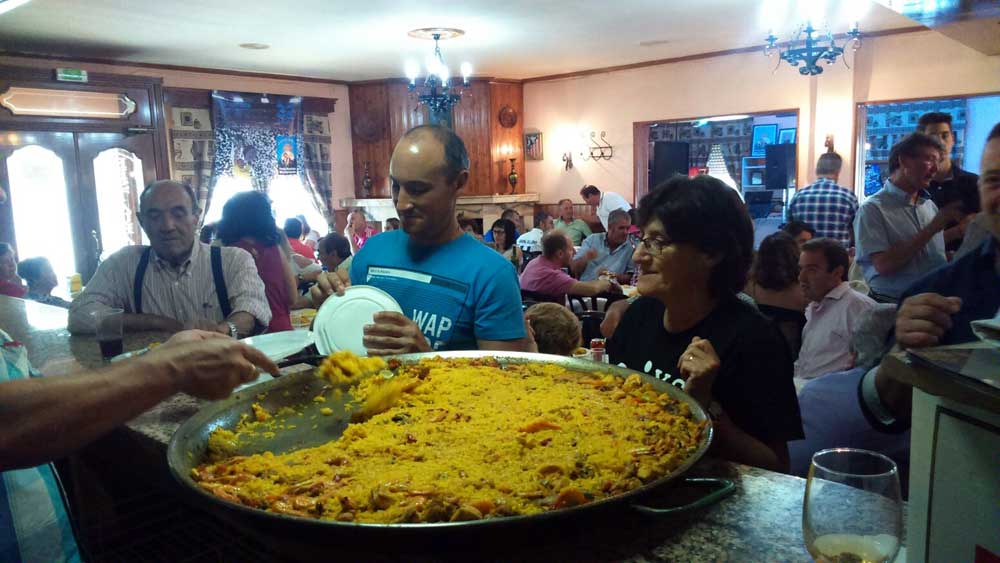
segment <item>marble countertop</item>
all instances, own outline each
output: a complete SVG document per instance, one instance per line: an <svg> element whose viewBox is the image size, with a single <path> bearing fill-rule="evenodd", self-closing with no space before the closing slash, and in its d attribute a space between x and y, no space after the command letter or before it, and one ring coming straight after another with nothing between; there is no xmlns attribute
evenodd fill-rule
<svg viewBox="0 0 1000 563"><path fill-rule="evenodd" d="M990 345L982 342L964 344L924 349L919 352L938 363L935 364L917 362L904 351L898 351L888 354L883 361L882 368L887 375L903 383L920 389L929 394L946 398L967 405L995 413L1000 413L1000 387L996 386L995 370L991 372L995 356ZM989 384L974 377L955 373L972 363L973 354L989 352L986 360L980 364L985 366L978 374L984 377L989 377L993 384Z"/></svg>
<svg viewBox="0 0 1000 563"><path fill-rule="evenodd" d="M704 459L691 469L689 476L725 477L734 480L737 486L733 494L687 519L641 517L633 513L600 522L599 534L579 523L558 529L558 534L543 545L526 549L525 544L517 544L507 558L559 560L700 561L811 561L802 541L801 515L805 481L796 477L718 460ZM98 367L102 362L94 338L69 336L65 328L66 311L47 306L0 296L0 327L27 346L33 364L37 367L73 358L86 367ZM130 433L162 451L178 426L198 410L203 403L189 395L177 394L125 425ZM161 339L163 335L130 335L125 338L125 350L134 350ZM489 558L505 558L501 553L490 553ZM304 368L293 365L288 371Z"/></svg>

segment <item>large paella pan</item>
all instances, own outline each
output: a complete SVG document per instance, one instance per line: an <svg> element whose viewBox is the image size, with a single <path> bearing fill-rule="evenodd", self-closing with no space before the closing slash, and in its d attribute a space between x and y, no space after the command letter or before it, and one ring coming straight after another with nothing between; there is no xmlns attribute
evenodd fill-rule
<svg viewBox="0 0 1000 563"><path fill-rule="evenodd" d="M271 460L276 456L330 443L341 438L367 404L358 404L350 392L350 384L334 385L310 371L296 373L241 392L225 400L208 405L180 427L168 447L168 463L175 478L196 502L231 520L254 528L307 530L325 533L341 530L403 530L422 534L421 530L460 531L533 522L596 511L603 507L634 503L646 493L678 478L706 453L712 439L712 424L699 404L676 387L648 375L609 365L548 355L519 353L495 353L471 351L398 356L392 365L399 373L435 357L444 362L483 362L495 369L517 370L528 366L559 367L551 373L570 372L611 376L620 384L630 377L633 388L637 382L666 404L667 398L700 430L667 469L646 479L636 479L634 467L627 491L618 487L598 496L558 495L535 501L546 504L543 510L496 510L480 506L430 521L412 518L408 521L366 521L342 508L335 517L323 518L314 511L306 513L277 505L259 505L224 494L206 483L207 470L218 470L211 462L219 462L218 438L237 436L233 433L250 421L267 419L266 430L238 435L240 439L229 440L226 455L240 459L262 453ZM723 483L723 487L695 504L701 506L731 490L731 483ZM531 432L533 421L524 420L520 431ZM638 419L622 423L639 426L648 423ZM650 513L657 510L636 506ZM399 496L408 496L405 488Z"/></svg>

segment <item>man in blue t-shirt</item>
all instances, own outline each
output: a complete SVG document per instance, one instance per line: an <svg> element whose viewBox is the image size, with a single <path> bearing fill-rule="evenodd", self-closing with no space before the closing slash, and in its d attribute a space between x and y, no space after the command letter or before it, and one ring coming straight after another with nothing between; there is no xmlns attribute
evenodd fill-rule
<svg viewBox="0 0 1000 563"><path fill-rule="evenodd" d="M375 236L355 255L349 277L332 273L322 274L310 292L316 307L332 293L341 294L349 284L373 285L389 293L400 305L404 313L383 312L375 314L373 324L365 327L363 342L370 355L387 355L438 350L466 350L470 349L528 351L530 346L526 333L516 272L508 260L464 233L456 218L456 198L469 179L469 159L463 142L452 130L438 126L418 126L405 134L394 149L389 170L393 200L400 219L401 229Z"/></svg>

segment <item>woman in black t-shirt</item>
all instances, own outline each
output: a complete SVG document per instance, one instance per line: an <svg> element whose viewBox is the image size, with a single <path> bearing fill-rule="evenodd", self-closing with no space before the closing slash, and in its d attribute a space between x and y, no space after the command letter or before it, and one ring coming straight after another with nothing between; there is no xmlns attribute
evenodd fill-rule
<svg viewBox="0 0 1000 563"><path fill-rule="evenodd" d="M735 191L708 175L694 178L675 177L643 197L638 209L644 236L633 257L643 274L638 281L638 290L643 296L629 307L607 346L611 361L680 385L712 414L716 431L713 453L726 459L775 470L788 471L788 441L804 437L793 381L793 365L785 342L773 324L735 296L745 284L752 257L753 226Z"/></svg>

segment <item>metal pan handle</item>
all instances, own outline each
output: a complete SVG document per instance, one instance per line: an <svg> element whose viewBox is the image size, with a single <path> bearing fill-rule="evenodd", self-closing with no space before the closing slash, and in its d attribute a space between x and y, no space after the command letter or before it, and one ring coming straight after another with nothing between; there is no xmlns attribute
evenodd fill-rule
<svg viewBox="0 0 1000 563"><path fill-rule="evenodd" d="M641 513L652 516L674 516L685 515L715 503L734 492L736 486L733 480L717 478L684 478L683 483L693 486L712 489L711 491L697 500L685 505L669 508L656 508L632 503L632 508Z"/></svg>

